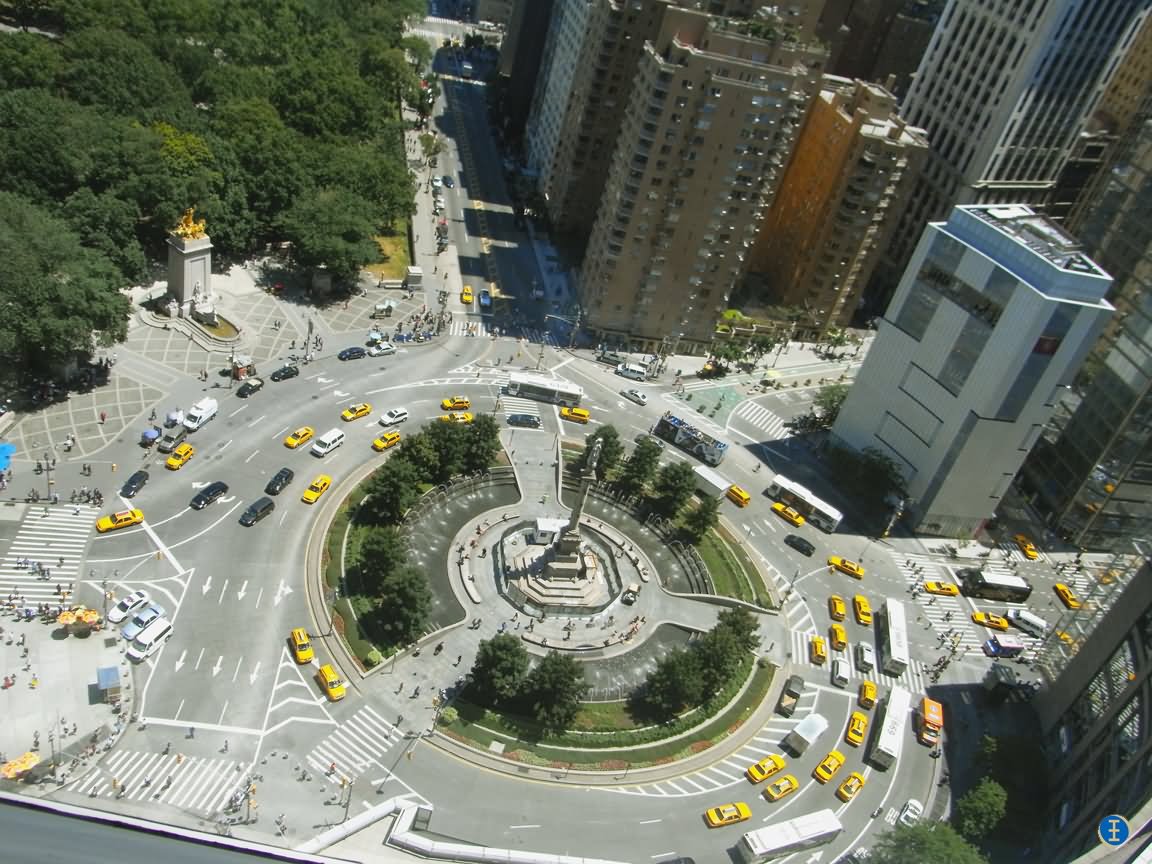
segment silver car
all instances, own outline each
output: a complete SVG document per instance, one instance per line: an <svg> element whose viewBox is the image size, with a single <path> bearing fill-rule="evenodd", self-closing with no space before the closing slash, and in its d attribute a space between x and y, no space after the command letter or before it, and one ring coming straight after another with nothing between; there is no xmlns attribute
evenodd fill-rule
<svg viewBox="0 0 1152 864"><path fill-rule="evenodd" d="M620 391L622 395L640 405L647 405L648 399L647 395L641 391L633 388L628 390Z"/></svg>
<svg viewBox="0 0 1152 864"><path fill-rule="evenodd" d="M118 624L126 619L131 613L149 600L149 594L142 590L138 590L126 596L107 613L107 621L111 624Z"/></svg>
<svg viewBox="0 0 1152 864"><path fill-rule="evenodd" d="M145 628L155 620L165 615L165 610L157 604L152 604L136 614L122 629L121 634L127 640L132 641Z"/></svg>

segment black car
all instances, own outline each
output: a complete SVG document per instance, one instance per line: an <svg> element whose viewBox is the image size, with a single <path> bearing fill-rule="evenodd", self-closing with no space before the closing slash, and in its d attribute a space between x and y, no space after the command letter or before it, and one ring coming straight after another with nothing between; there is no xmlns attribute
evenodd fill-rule
<svg viewBox="0 0 1152 864"><path fill-rule="evenodd" d="M277 495L292 482L295 473L290 469L286 467L279 470L269 481L264 490L267 495Z"/></svg>
<svg viewBox="0 0 1152 864"><path fill-rule="evenodd" d="M271 374L270 378L274 382L278 382L296 377L300 374L299 367L292 365L285 365Z"/></svg>
<svg viewBox="0 0 1152 864"><path fill-rule="evenodd" d="M142 489L149 479L149 473L145 470L138 470L129 477L121 488L121 496L127 498L132 498Z"/></svg>
<svg viewBox="0 0 1152 864"><path fill-rule="evenodd" d="M275 510L275 504L270 498L262 497L247 507L243 513L239 520L241 525L248 526L252 526Z"/></svg>
<svg viewBox="0 0 1152 864"><path fill-rule="evenodd" d="M443 176L443 183L446 188L454 188L454 179L448 175Z"/></svg>
<svg viewBox="0 0 1152 864"><path fill-rule="evenodd" d="M811 557L815 551L814 545L806 539L797 535L789 534L783 539L786 544L807 557Z"/></svg>
<svg viewBox="0 0 1152 864"><path fill-rule="evenodd" d="M264 384L263 380L258 378L252 378L247 380L237 389L237 395L242 398L246 398L251 395L258 392L263 388Z"/></svg>
<svg viewBox="0 0 1152 864"><path fill-rule="evenodd" d="M508 425L537 429L541 428L542 424L541 420L538 416L526 414L511 414L506 417Z"/></svg>
<svg viewBox="0 0 1152 864"><path fill-rule="evenodd" d="M215 501L227 492L229 488L227 484L222 481L214 481L198 493L191 501L191 508L198 510L203 509Z"/></svg>
<svg viewBox="0 0 1152 864"><path fill-rule="evenodd" d="M353 346L342 350L338 354L338 359L344 361L354 359L360 359L365 357L367 353L365 348L360 346Z"/></svg>

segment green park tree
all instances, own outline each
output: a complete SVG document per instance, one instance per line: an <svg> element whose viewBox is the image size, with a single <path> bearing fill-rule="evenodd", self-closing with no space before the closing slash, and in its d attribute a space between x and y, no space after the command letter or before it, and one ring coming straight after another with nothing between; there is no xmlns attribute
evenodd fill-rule
<svg viewBox="0 0 1152 864"><path fill-rule="evenodd" d="M317 270L325 267L337 280L353 280L363 266L378 259L379 250L373 238L379 226L372 204L362 196L342 188L319 190L295 202L283 215L284 234L292 243L296 263L306 268Z"/></svg>
<svg viewBox="0 0 1152 864"><path fill-rule="evenodd" d="M423 570L411 565L401 565L380 578L375 605L365 622L366 629L377 639L392 647L413 643L422 634L427 624L432 598Z"/></svg>
<svg viewBox="0 0 1152 864"><path fill-rule="evenodd" d="M408 555L408 545L402 533L394 525L370 526L361 536L355 562L357 567L359 584L356 593L376 596L381 593L393 571L406 562Z"/></svg>
<svg viewBox="0 0 1152 864"><path fill-rule="evenodd" d="M477 414L472 423L459 427L464 443L464 451L462 459L462 470L467 473L471 473L486 470L492 465L501 447L499 437L499 426L492 414Z"/></svg>
<svg viewBox="0 0 1152 864"><path fill-rule="evenodd" d="M644 490L656 475L659 464L661 449L657 443L649 438L645 438L636 445L630 457L625 463L616 483L621 490L627 494L638 494Z"/></svg>
<svg viewBox="0 0 1152 864"><path fill-rule="evenodd" d="M429 479L434 483L443 483L466 470L469 442L467 425L437 421L428 424L423 428L422 433L437 454L437 469Z"/></svg>
<svg viewBox="0 0 1152 864"><path fill-rule="evenodd" d="M880 835L873 844L868 864L924 864L928 862L947 862L951 864L988 864L978 849L968 843L947 824L934 822L921 822L912 826L898 826Z"/></svg>
<svg viewBox="0 0 1152 864"><path fill-rule="evenodd" d="M401 444L400 455L413 466L421 483L434 483L441 472L441 455L435 443L427 433L427 426L419 432L404 438Z"/></svg>
<svg viewBox="0 0 1152 864"><path fill-rule="evenodd" d="M692 466L685 462L673 461L660 468L657 474L652 495L652 508L656 513L669 520L674 519L690 500L696 488L696 476Z"/></svg>
<svg viewBox="0 0 1152 864"><path fill-rule="evenodd" d="M953 820L954 825L959 834L971 842L979 842L994 830L1004 817L1007 805L1007 793L1003 786L991 778L985 777L962 797L958 800Z"/></svg>
<svg viewBox="0 0 1152 864"><path fill-rule="evenodd" d="M699 544L708 533L715 528L719 521L719 515L720 499L713 496L707 496L695 507L688 510L683 519L683 531L688 541L694 545Z"/></svg>
<svg viewBox="0 0 1152 864"><path fill-rule="evenodd" d="M581 665L574 657L553 650L544 656L528 675L524 685L525 696L531 708L532 716L547 732L558 732L570 728L589 689Z"/></svg>
<svg viewBox="0 0 1152 864"><path fill-rule="evenodd" d="M640 705L642 713L650 714L661 720L672 718L686 708L700 705L705 698L706 687L698 655L692 651L680 649L665 653L657 662L656 666L649 674L640 691Z"/></svg>
<svg viewBox="0 0 1152 864"><path fill-rule="evenodd" d="M359 524L382 526L398 524L406 512L415 502L419 494L419 485L422 481L420 473L410 460L402 452L391 458L373 473L364 488L365 498L357 507L355 518Z"/></svg>
<svg viewBox="0 0 1152 864"><path fill-rule="evenodd" d="M480 642L471 672L472 678L471 687L475 689L480 701L495 705L508 704L523 692L529 669L529 657L520 639L506 632Z"/></svg>
<svg viewBox="0 0 1152 864"><path fill-rule="evenodd" d="M821 428L829 429L834 425L841 407L849 391L849 385L842 383L834 383L820 388L816 394L813 405L813 409L818 420Z"/></svg>

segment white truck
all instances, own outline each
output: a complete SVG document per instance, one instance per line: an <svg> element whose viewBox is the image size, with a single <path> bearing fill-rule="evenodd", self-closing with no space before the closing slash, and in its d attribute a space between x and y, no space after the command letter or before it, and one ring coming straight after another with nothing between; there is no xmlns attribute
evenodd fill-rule
<svg viewBox="0 0 1152 864"><path fill-rule="evenodd" d="M819 714L810 714L799 723L784 739L784 745L788 747L798 755L802 755L826 730L828 726L828 720Z"/></svg>
<svg viewBox="0 0 1152 864"><path fill-rule="evenodd" d="M205 397L194 404L186 414L183 422L185 427L190 431L194 431L202 427L215 416L218 410L218 402L214 398Z"/></svg>
<svg viewBox="0 0 1152 864"><path fill-rule="evenodd" d="M695 466L693 470L695 475L697 491L706 496L713 497L719 497L724 496L731 485L724 477L714 470L706 466Z"/></svg>

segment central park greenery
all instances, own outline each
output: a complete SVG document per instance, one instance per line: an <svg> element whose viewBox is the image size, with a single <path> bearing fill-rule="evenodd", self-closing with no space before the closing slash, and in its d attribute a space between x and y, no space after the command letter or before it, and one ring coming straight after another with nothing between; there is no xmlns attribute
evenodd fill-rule
<svg viewBox="0 0 1152 864"><path fill-rule="evenodd" d="M405 21L426 11L423 0L248 0L239 4L208 0L9 0L0 4L5 21L30 30L0 33L0 254L5 267L0 296L0 367L46 374L89 350L93 331L101 344L124 339L129 307L121 287L150 282L168 233L188 206L207 221L217 265L225 266L274 244L289 244L291 266L303 269L324 267L339 280L353 279L363 266L380 258L376 237L403 230L412 208L414 181L406 161L401 104L425 111L434 82L421 81L432 50L425 39L404 36Z"/></svg>

